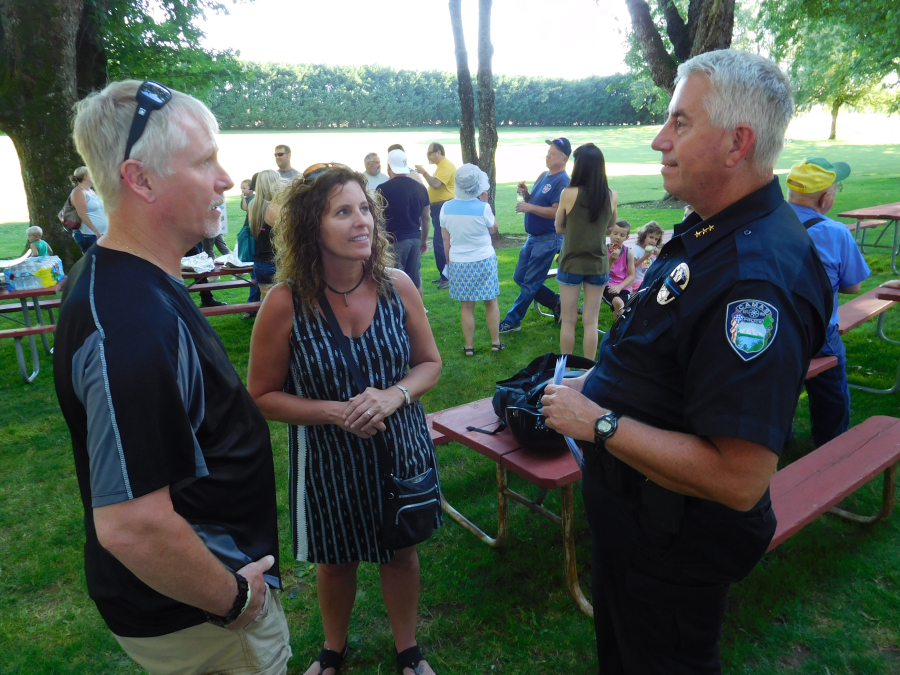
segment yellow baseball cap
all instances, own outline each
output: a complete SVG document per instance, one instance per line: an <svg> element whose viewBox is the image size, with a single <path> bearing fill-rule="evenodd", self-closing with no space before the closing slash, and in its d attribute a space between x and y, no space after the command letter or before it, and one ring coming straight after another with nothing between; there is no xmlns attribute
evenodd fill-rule
<svg viewBox="0 0 900 675"><path fill-rule="evenodd" d="M788 187L796 192L810 194L822 191L829 187L834 183L842 181L850 175L851 170L848 164L841 162L830 163L826 159L819 157L811 157L793 165L786 181Z"/></svg>

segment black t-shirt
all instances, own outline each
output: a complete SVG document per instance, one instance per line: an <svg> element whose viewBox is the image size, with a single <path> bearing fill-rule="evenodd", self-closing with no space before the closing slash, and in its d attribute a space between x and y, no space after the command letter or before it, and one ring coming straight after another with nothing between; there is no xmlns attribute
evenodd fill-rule
<svg viewBox="0 0 900 675"><path fill-rule="evenodd" d="M382 194L387 203L384 211L385 223L385 229L395 237L397 241L409 239L417 239L421 237L421 215L424 208L430 205L427 191L419 182L404 175L399 175L378 186L376 191Z"/></svg>
<svg viewBox="0 0 900 675"><path fill-rule="evenodd" d="M212 553L233 571L270 553L277 561L265 576L268 584L280 589L274 471L268 426L230 362L219 337L193 303L182 282L152 264L129 254L95 246L70 271L55 337L54 373L57 395L72 438L76 471L85 513L85 567L89 593L113 633L127 637L152 637L166 634L205 622L202 611L161 595L142 582L98 543L91 509L140 497L169 485L174 510L187 520Z"/></svg>

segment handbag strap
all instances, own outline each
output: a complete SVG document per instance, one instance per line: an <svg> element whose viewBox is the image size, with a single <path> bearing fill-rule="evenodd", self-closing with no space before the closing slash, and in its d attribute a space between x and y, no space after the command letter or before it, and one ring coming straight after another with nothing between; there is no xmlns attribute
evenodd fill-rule
<svg viewBox="0 0 900 675"><path fill-rule="evenodd" d="M349 339L343 332L328 300L323 291L318 298L319 304L327 321L332 335L344 357L350 371L359 394L363 393L367 387L365 380L356 361L353 356ZM392 456L381 433L376 433L372 437L378 453L380 470L385 487L391 486L393 460Z"/></svg>

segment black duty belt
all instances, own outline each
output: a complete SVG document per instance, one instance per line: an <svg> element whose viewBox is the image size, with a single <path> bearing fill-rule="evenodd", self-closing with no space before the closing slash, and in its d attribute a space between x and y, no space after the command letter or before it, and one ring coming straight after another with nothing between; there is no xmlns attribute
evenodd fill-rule
<svg viewBox="0 0 900 675"><path fill-rule="evenodd" d="M637 517L642 524L669 533L676 533L680 530L685 508L685 495L671 491L647 479L643 474L611 454L604 448L591 443L583 443L585 455L585 478L592 480L621 498L634 504Z"/></svg>

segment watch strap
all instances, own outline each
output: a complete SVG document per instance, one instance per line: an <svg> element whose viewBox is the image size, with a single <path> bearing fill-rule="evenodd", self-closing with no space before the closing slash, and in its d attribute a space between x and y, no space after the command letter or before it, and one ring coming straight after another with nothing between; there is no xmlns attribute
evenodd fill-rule
<svg viewBox="0 0 900 675"><path fill-rule="evenodd" d="M408 406L411 404L411 396L409 390L403 386L398 384L392 385L399 389L403 394L405 398L405 405Z"/></svg>
<svg viewBox="0 0 900 675"><path fill-rule="evenodd" d="M217 615L207 612L205 614L208 622L218 626L224 627L238 619L248 607L250 602L251 594L249 583L246 578L236 572L232 571L237 583L238 589L234 603L229 613L223 616Z"/></svg>

